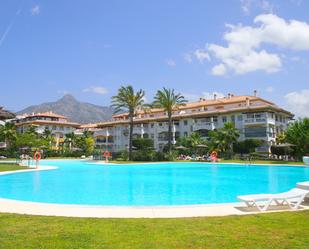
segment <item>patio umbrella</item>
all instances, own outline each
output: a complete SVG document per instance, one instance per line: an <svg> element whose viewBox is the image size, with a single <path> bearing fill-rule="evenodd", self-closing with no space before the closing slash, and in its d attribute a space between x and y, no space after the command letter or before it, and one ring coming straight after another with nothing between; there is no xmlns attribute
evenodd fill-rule
<svg viewBox="0 0 309 249"><path fill-rule="evenodd" d="M187 149L187 148L181 145L181 146L174 147L176 148L174 149L183 150Z"/></svg>
<svg viewBox="0 0 309 249"><path fill-rule="evenodd" d="M278 147L283 148L288 147L292 147L296 146L296 145L288 143L281 143L283 144L275 145L274 146L274 147Z"/></svg>
<svg viewBox="0 0 309 249"><path fill-rule="evenodd" d="M198 148L208 148L208 146L204 144L199 144L195 146Z"/></svg>
<svg viewBox="0 0 309 249"><path fill-rule="evenodd" d="M295 147L296 145L288 143L281 143L283 144L275 145L274 146L274 147L281 148L285 149L284 150L284 154L287 155L288 153L288 149L291 147Z"/></svg>
<svg viewBox="0 0 309 249"><path fill-rule="evenodd" d="M15 114L11 112L4 110L3 107L0 107L0 120L2 120L11 119L15 117Z"/></svg>
<svg viewBox="0 0 309 249"><path fill-rule="evenodd" d="M70 150L74 151L83 151L83 149L75 147Z"/></svg>
<svg viewBox="0 0 309 249"><path fill-rule="evenodd" d="M21 151L25 151L30 149L30 147L26 146L27 147L23 147L19 148Z"/></svg>

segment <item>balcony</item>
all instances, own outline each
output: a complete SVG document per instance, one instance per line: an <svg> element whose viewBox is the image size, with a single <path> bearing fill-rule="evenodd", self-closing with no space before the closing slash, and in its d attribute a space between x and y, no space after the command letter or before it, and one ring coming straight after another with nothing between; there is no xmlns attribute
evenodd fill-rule
<svg viewBox="0 0 309 249"><path fill-rule="evenodd" d="M249 119L246 119L244 120L245 124L255 124L266 123L267 119L265 118L253 118Z"/></svg>
<svg viewBox="0 0 309 249"><path fill-rule="evenodd" d="M204 130L202 129L209 130L213 130L216 126L218 124L214 123L212 124L209 122L206 123L204 122L205 123L199 122L197 124L196 122L193 126L193 129L194 131L199 130Z"/></svg>

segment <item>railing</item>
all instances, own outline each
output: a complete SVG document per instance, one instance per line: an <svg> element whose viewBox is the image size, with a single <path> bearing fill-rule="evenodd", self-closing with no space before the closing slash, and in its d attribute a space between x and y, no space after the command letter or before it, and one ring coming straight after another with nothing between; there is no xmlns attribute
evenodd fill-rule
<svg viewBox="0 0 309 249"><path fill-rule="evenodd" d="M266 122L266 118L250 118L252 119L247 119L243 121L246 123L265 123Z"/></svg>
<svg viewBox="0 0 309 249"><path fill-rule="evenodd" d="M216 123L195 123L193 126L193 130L197 130L204 129L211 130L216 127Z"/></svg>

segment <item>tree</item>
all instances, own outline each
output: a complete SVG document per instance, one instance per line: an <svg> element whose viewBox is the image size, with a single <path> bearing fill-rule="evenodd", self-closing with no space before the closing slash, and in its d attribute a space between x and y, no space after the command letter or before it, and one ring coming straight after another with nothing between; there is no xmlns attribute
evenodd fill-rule
<svg viewBox="0 0 309 249"><path fill-rule="evenodd" d="M16 140L17 135L16 130L16 125L15 127L14 123L6 122L3 127L2 125L0 128L0 138L5 140L4 141L9 149Z"/></svg>
<svg viewBox="0 0 309 249"><path fill-rule="evenodd" d="M85 140L85 152L87 155L91 155L93 153L94 149L94 141L93 137L86 137L84 138Z"/></svg>
<svg viewBox="0 0 309 249"><path fill-rule="evenodd" d="M129 153L129 160L132 160L132 151L133 129L133 119L136 115L138 110L143 108L144 104L144 99L145 93L144 91L140 89L139 91L135 92L132 86L128 85L130 86L122 86L122 87L118 89L118 94L112 97L112 105L115 109L114 113L118 113L123 111L127 111L128 112L129 120Z"/></svg>
<svg viewBox="0 0 309 249"><path fill-rule="evenodd" d="M42 138L46 139L47 140L51 139L52 132L47 128L45 126L45 128L42 134Z"/></svg>
<svg viewBox="0 0 309 249"><path fill-rule="evenodd" d="M66 145L68 145L69 149L70 152L72 150L72 146L76 146L75 145L76 136L74 132L70 132L70 133L65 134L65 140L64 140Z"/></svg>
<svg viewBox="0 0 309 249"><path fill-rule="evenodd" d="M233 147L233 151L240 154L246 154L253 153L257 147L261 146L263 142L262 140L256 139L248 139L234 143Z"/></svg>
<svg viewBox="0 0 309 249"><path fill-rule="evenodd" d="M223 128L213 131L210 132L210 136L211 138L210 145L211 143L213 149L218 151L221 152L228 152L229 155L232 155L233 151L233 144L236 143L239 136L239 131L235 128L233 123L229 122L228 122L226 123L225 123Z"/></svg>
<svg viewBox="0 0 309 249"><path fill-rule="evenodd" d="M163 88L163 90L158 90L155 96L154 100L152 104L152 107L157 108L162 108L167 113L168 119L168 148L169 152L171 152L172 144L172 119L173 111L177 110L179 107L184 105L188 101L179 93L175 93L174 89L169 89Z"/></svg>
<svg viewBox="0 0 309 249"><path fill-rule="evenodd" d="M38 134L36 130L36 126L32 125L27 129L26 133L36 135L34 136L38 136Z"/></svg>
<svg viewBox="0 0 309 249"><path fill-rule="evenodd" d="M309 118L303 118L305 119L300 119L289 125L285 133L286 137L286 142L287 142L296 146L291 147L295 155L299 158L307 154L309 154Z"/></svg>

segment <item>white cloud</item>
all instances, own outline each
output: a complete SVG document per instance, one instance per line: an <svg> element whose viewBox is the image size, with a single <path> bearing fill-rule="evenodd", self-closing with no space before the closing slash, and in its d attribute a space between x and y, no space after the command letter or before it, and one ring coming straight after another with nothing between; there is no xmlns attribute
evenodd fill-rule
<svg viewBox="0 0 309 249"><path fill-rule="evenodd" d="M214 91L216 92L203 92L203 98L208 99L213 99L214 97L215 94L217 98L222 98L226 95L222 94L224 93L218 92Z"/></svg>
<svg viewBox="0 0 309 249"><path fill-rule="evenodd" d="M192 54L191 53L187 53L183 55L184 60L188 63L192 63L193 59L192 58Z"/></svg>
<svg viewBox="0 0 309 249"><path fill-rule="evenodd" d="M41 9L39 5L34 5L30 10L31 15L36 15L40 14Z"/></svg>
<svg viewBox="0 0 309 249"><path fill-rule="evenodd" d="M83 88L83 92L89 92L103 95L109 92L107 90L105 87L97 86L91 86L91 87L84 89Z"/></svg>
<svg viewBox="0 0 309 249"><path fill-rule="evenodd" d="M227 47L215 44L207 44L208 51L221 62L213 68L211 72L215 75L225 75L229 70L237 74L242 74L259 70L271 73L279 71L282 65L281 59L279 55L274 53L270 53L260 47L264 44L271 44L283 48L294 50L309 50L309 24L295 20L287 21L273 14L264 14L256 17L253 22L259 26L243 26L240 24L236 26L229 24L227 26L230 30L224 34L224 38L227 42Z"/></svg>
<svg viewBox="0 0 309 249"><path fill-rule="evenodd" d="M176 65L176 64L175 60L172 59L168 59L166 62L168 66L173 67L177 66Z"/></svg>
<svg viewBox="0 0 309 249"><path fill-rule="evenodd" d="M0 38L0 47L1 47L10 31L13 25L13 23L11 23L6 29L5 31Z"/></svg>
<svg viewBox="0 0 309 249"><path fill-rule="evenodd" d="M200 94L188 93L184 93L183 95L188 101L193 102L198 101L200 98L209 99L207 100L214 99L214 95L216 94L217 98L223 98L225 95L223 93L217 92L207 92L205 91Z"/></svg>
<svg viewBox="0 0 309 249"><path fill-rule="evenodd" d="M309 117L309 89L305 89L298 92L291 92L284 96L287 104L287 109L292 112L298 117Z"/></svg>
<svg viewBox="0 0 309 249"><path fill-rule="evenodd" d="M275 87L270 86L268 87L264 90L268 93L273 93L275 89L273 88Z"/></svg>
<svg viewBox="0 0 309 249"><path fill-rule="evenodd" d="M194 54L197 59L201 64L202 62L203 64L204 60L206 60L210 61L210 57L208 53L204 50L202 49L199 49L195 50Z"/></svg>
<svg viewBox="0 0 309 249"><path fill-rule="evenodd" d="M219 64L213 67L211 72L212 72L213 75L217 75L218 76L226 74L226 72L227 70L225 65L221 63L222 64Z"/></svg>
<svg viewBox="0 0 309 249"><path fill-rule="evenodd" d="M259 11L270 12L270 13L273 12L274 7L275 6L268 1L264 0L240 0L240 6L245 15L250 15L253 9L255 9Z"/></svg>

